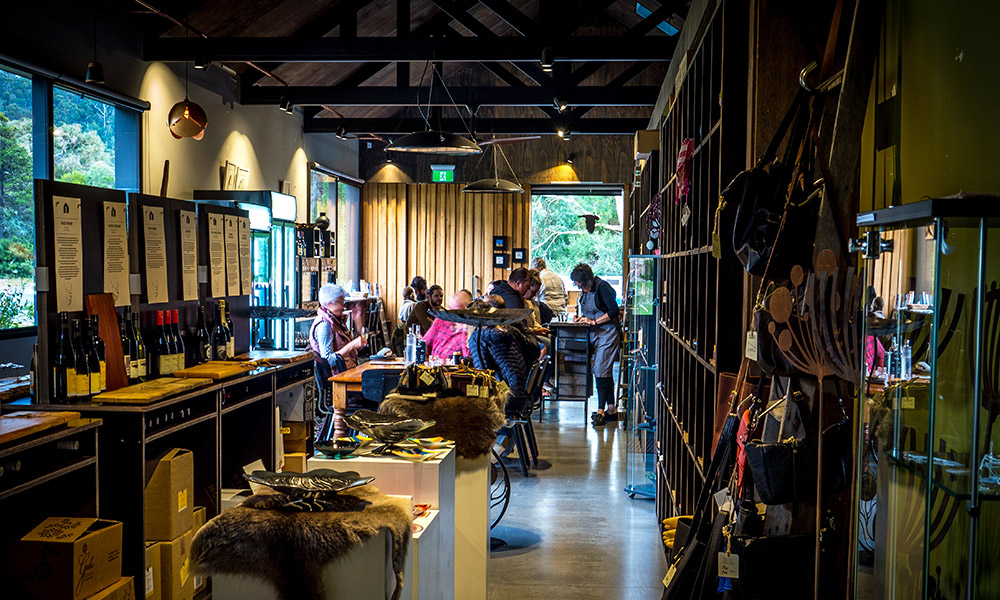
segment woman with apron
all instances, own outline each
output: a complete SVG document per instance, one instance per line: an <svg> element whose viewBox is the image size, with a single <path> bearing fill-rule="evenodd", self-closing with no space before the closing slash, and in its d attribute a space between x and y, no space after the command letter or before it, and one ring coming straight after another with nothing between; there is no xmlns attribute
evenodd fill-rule
<svg viewBox="0 0 1000 600"><path fill-rule="evenodd" d="M591 325L590 335L594 347L593 368L598 398L598 410L592 414L592 421L595 426L604 425L607 421L618 421L614 392L613 365L618 358L621 345L621 334L619 324L619 310L614 289L606 282L594 276L591 266L579 263L573 270L570 277L573 283L582 291L579 302L579 312L573 320Z"/></svg>

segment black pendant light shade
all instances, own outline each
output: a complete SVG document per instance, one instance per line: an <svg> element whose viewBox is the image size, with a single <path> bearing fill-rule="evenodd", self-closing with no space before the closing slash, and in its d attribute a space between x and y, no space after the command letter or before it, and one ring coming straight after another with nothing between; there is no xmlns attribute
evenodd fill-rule
<svg viewBox="0 0 1000 600"><path fill-rule="evenodd" d="M89 84L96 84L101 85L105 84L104 74L102 65L98 62L95 61L88 64L85 81Z"/></svg>
<svg viewBox="0 0 1000 600"><path fill-rule="evenodd" d="M523 193L524 191L522 187L516 183L502 178L487 178L478 180L467 185L462 190L463 193L493 193L497 194L504 193Z"/></svg>
<svg viewBox="0 0 1000 600"><path fill-rule="evenodd" d="M483 151L481 147L471 140L463 136L447 132L433 131L422 131L405 135L394 141L385 148L386 151L405 152L441 155L457 156L479 154Z"/></svg>
<svg viewBox="0 0 1000 600"><path fill-rule="evenodd" d="M190 137L196 140L202 140L208 120L205 111L197 104L186 99L175 104L168 113L168 125L171 135L176 139Z"/></svg>

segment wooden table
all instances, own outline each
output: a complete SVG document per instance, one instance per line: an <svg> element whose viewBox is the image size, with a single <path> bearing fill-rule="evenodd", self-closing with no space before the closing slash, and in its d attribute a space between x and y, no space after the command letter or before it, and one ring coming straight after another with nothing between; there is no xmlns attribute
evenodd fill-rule
<svg viewBox="0 0 1000 600"><path fill-rule="evenodd" d="M552 333L552 354L554 362L554 392L549 401L569 400L582 402L586 413L587 402L593 391L593 382L591 364L593 356L591 345L590 326L581 322L563 322L552 321L547 325Z"/></svg>
<svg viewBox="0 0 1000 600"><path fill-rule="evenodd" d="M347 430L344 420L346 413L348 392L362 392L362 377L364 372L377 369L396 372L402 372L406 366L403 358L396 358L391 360L380 360L366 362L356 367L335 375L330 378L331 385L334 426L334 438L346 436Z"/></svg>

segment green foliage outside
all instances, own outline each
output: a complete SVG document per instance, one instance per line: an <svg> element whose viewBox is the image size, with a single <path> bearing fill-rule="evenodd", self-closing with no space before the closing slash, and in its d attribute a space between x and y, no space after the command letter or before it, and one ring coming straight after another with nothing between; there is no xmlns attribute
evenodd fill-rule
<svg viewBox="0 0 1000 600"><path fill-rule="evenodd" d="M617 206L619 199L615 196L581 196L537 195L532 197L531 256L545 258L549 270L568 277L574 266L582 262L590 265L596 276L620 276L622 272L623 234ZM579 215L595 214L600 217L592 234L587 231L585 219Z"/></svg>
<svg viewBox="0 0 1000 600"><path fill-rule="evenodd" d="M32 81L27 77L0 70L0 329L34 324L34 289L33 285L35 257L34 236ZM53 92L53 137L54 173L55 180L101 187L115 187L114 137L114 107L57 87Z"/></svg>

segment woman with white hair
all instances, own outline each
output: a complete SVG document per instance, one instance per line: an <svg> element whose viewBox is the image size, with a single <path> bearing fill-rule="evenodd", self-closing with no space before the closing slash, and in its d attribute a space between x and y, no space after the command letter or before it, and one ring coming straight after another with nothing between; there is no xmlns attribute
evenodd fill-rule
<svg viewBox="0 0 1000 600"><path fill-rule="evenodd" d="M344 317L345 290L337 284L325 284L319 289L319 308L309 334L310 347L317 356L327 361L333 372L337 372L335 355L341 356L347 369L357 367L357 351L367 345L367 337L362 334L353 340ZM351 312L356 331L363 332L363 303L357 303Z"/></svg>

